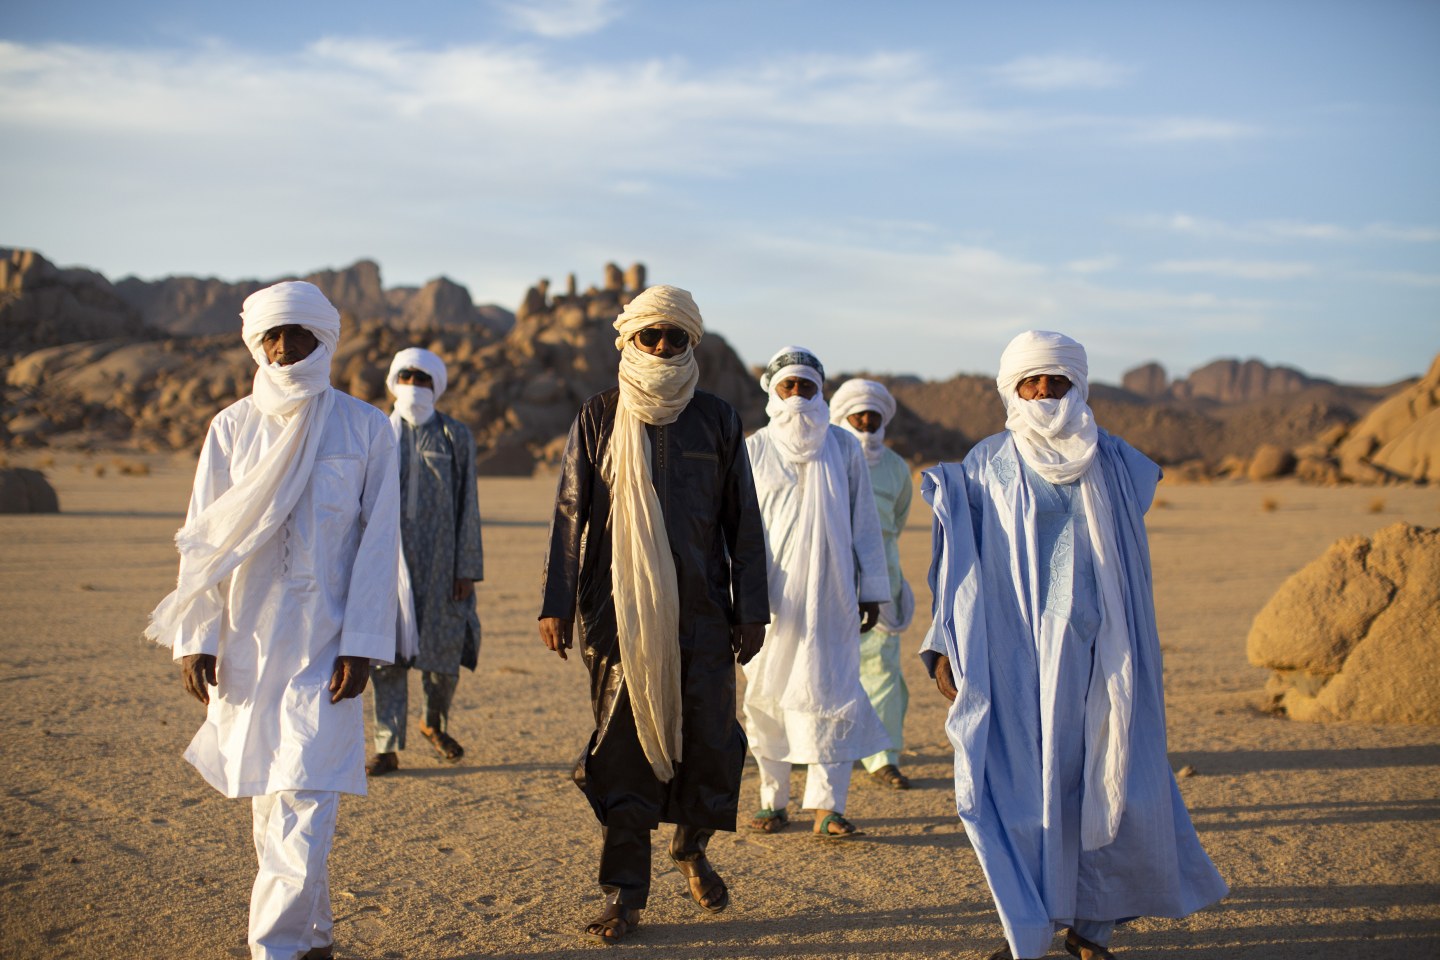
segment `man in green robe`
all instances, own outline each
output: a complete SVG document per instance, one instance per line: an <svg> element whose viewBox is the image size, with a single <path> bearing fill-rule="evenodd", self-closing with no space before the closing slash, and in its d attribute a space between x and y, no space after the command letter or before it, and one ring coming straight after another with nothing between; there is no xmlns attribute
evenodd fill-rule
<svg viewBox="0 0 1440 960"><path fill-rule="evenodd" d="M868 465L874 499L878 511L888 569L891 597L882 607L878 625L861 636L860 674L862 683L891 740L891 748L865 758L862 764L873 780L897 790L910 789L910 781L897 766L903 745L903 729L909 694L901 669L899 641L913 614L914 598L901 570L897 539L908 518L912 496L911 472L903 459L884 444L885 429L896 412L896 402L883 384L863 379L850 379L841 385L830 401L831 421L853 434L860 443Z"/></svg>
<svg viewBox="0 0 1440 960"><path fill-rule="evenodd" d="M409 667L421 670L425 718L419 730L443 761L458 762L465 750L448 732L448 718L461 667L476 668L481 629L475 607L474 582L483 579L483 556L474 467L475 457L473 435L462 423L434 409L447 384L446 366L436 354L420 348L408 348L395 355L386 382L396 401L391 419L399 449L402 557L397 558L400 566L400 610L395 663L372 670L376 753L365 769L373 777L399 768L397 751L405 746Z"/></svg>

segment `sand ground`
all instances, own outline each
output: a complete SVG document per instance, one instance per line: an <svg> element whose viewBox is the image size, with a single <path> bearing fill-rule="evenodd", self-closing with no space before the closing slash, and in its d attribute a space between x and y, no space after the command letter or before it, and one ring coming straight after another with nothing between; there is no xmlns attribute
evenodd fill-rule
<svg viewBox="0 0 1440 960"><path fill-rule="evenodd" d="M942 704L916 658L906 657L912 695L904 763L918 789L895 793L856 776L848 813L869 835L853 844L820 844L806 832L718 834L710 851L733 889L731 909L712 918L683 897L680 877L658 853L654 891L639 934L613 948L578 935L581 921L596 910L597 825L567 773L590 728L584 671L577 658L563 664L540 645L533 622L553 479L481 481L488 577L479 590L485 633L480 672L462 677L451 727L469 751L462 765L446 766L415 745L401 755L403 771L374 782L369 797L344 797L331 868L338 954L344 958L619 957L825 960L830 957L982 957L1000 938L983 876L954 813ZM146 613L172 585L177 560L169 539L182 518L194 461L151 456L147 476L122 475L111 457L62 454L46 467L62 499L60 516L0 516L0 745L5 783L0 802L0 958L245 957L246 904L254 869L248 803L220 798L179 758L203 711L183 693L168 654L139 638ZM1179 782L1204 844L1233 889L1226 901L1183 921L1141 919L1117 935L1115 948L1130 958L1426 958L1440 957L1440 728L1301 724L1260 713L1264 672L1246 664L1243 645L1251 619L1280 583L1340 535L1368 533L1397 520L1440 525L1440 492L1432 488L1344 489L1219 484L1163 487L1149 518L1167 679L1171 763L1196 771ZM902 543L905 567L924 605L930 517L920 500ZM747 765L742 817L756 806L755 771ZM924 629L915 627L903 641L916 650Z"/></svg>

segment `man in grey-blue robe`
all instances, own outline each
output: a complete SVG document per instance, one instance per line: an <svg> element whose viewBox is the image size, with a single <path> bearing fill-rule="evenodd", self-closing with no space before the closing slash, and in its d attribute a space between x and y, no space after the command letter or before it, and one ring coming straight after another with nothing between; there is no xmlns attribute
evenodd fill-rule
<svg viewBox="0 0 1440 960"><path fill-rule="evenodd" d="M1097 428L1088 405L1088 370L1084 347L1061 334L1033 331L1017 336L1004 353L997 382L1007 410L1007 430L977 443L961 464L942 464L925 472L921 491L936 513L931 575L934 619L921 654L951 705L945 727L955 751L957 810L985 872L1007 939L991 959L1043 957L1057 930L1065 930L1065 950L1083 960L1105 959L1115 924L1142 916L1183 917L1225 896L1226 886L1201 847L1168 764L1160 650L1155 622L1145 517L1161 470L1135 448Z"/></svg>
<svg viewBox="0 0 1440 960"><path fill-rule="evenodd" d="M372 777L398 769L397 751L405 747L409 668L420 669L424 699L421 733L443 761L456 762L463 756L463 747L448 731L448 720L461 666L476 668L481 629L475 607L474 582L483 579L483 556L474 467L474 438L464 425L434 408L447 385L446 367L438 355L418 347L399 351L392 363L386 384L396 399L391 421L398 442L401 498L400 621L397 625L397 655L394 664L373 669L375 755L366 767Z"/></svg>

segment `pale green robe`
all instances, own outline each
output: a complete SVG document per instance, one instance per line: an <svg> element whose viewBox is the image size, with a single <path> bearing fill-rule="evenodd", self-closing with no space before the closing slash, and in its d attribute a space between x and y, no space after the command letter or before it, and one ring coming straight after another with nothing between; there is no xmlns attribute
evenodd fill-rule
<svg viewBox="0 0 1440 960"><path fill-rule="evenodd" d="M866 770L873 772L888 764L897 764L903 745L903 723L908 704L908 690L901 670L899 636L878 627L861 636L860 680L891 740L892 748L865 758L863 764ZM878 462L869 468L872 489L879 516L890 584L892 610L899 608L904 579L900 564L898 537L908 518L913 492L910 470L902 458L887 446Z"/></svg>

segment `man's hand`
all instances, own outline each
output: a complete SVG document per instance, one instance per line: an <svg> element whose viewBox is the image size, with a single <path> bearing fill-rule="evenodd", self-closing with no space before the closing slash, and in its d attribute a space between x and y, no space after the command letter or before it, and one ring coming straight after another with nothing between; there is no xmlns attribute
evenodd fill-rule
<svg viewBox="0 0 1440 960"><path fill-rule="evenodd" d="M859 612L861 620L860 630L861 634L867 633L875 627L879 620L880 602L863 602L859 604Z"/></svg>
<svg viewBox="0 0 1440 960"><path fill-rule="evenodd" d="M760 623L732 625L732 649L739 664L743 666L749 662L760 650L763 643L767 624Z"/></svg>
<svg viewBox="0 0 1440 960"><path fill-rule="evenodd" d="M334 670L328 688L332 692L331 703L337 703L344 699L356 697L364 691L368 683L370 668L369 658L353 656L339 656L336 661Z"/></svg>
<svg viewBox="0 0 1440 960"><path fill-rule="evenodd" d="M557 653L562 660L568 660L566 650L573 646L573 620L557 618L540 618L539 623L540 637L548 649Z"/></svg>
<svg viewBox="0 0 1440 960"><path fill-rule="evenodd" d="M942 654L935 659L934 674L938 689L948 702L954 702L958 694L948 657Z"/></svg>
<svg viewBox="0 0 1440 960"><path fill-rule="evenodd" d="M455 578L453 582L452 595L451 597L452 601L461 601L468 600L473 594L475 580L467 578Z"/></svg>
<svg viewBox="0 0 1440 960"><path fill-rule="evenodd" d="M209 704L208 686L216 685L216 656L211 654L195 654L183 656L181 668L182 682L185 690L203 704Z"/></svg>

